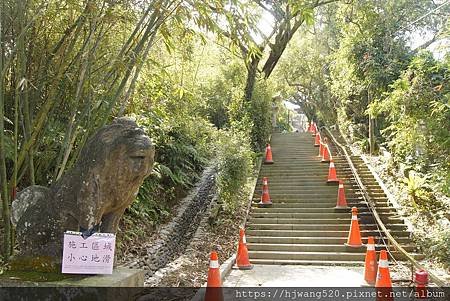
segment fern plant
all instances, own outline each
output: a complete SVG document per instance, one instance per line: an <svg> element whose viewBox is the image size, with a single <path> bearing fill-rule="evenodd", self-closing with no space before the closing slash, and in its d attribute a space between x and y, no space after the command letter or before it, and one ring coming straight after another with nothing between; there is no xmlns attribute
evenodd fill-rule
<svg viewBox="0 0 450 301"><path fill-rule="evenodd" d="M423 187L425 183L425 178L422 178L418 176L415 172L411 170L409 173L407 178L404 178L402 182L407 186L407 192L410 200L414 207L416 207L418 203L421 194L421 190L423 190Z"/></svg>

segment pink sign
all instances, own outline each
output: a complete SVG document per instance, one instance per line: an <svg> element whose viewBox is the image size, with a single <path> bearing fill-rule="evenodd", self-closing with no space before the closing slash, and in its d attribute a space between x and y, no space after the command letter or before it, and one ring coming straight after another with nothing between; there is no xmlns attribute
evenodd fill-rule
<svg viewBox="0 0 450 301"><path fill-rule="evenodd" d="M62 273L75 274L112 274L114 260L115 242L115 235L110 233L96 233L84 240L80 232L65 231L64 236L64 241L62 267Z"/></svg>

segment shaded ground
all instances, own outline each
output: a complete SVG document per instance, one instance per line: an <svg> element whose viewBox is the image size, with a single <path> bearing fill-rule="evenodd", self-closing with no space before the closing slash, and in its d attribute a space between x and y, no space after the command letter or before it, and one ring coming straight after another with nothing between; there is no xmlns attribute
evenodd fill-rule
<svg viewBox="0 0 450 301"><path fill-rule="evenodd" d="M242 202L235 215L229 216L222 216L213 227L207 223L203 223L200 227L196 236L184 254L170 263L164 268L155 273L153 277L146 279L146 286L192 286L197 287L206 283L210 252L215 249L218 251L219 258L219 262L222 263L236 252L239 235L239 227L243 222L246 212L247 206L246 202Z"/></svg>

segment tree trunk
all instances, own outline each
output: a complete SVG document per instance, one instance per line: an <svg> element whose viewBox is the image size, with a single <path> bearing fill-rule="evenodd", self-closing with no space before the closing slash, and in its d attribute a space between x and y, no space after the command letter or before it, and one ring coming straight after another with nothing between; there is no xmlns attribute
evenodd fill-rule
<svg viewBox="0 0 450 301"><path fill-rule="evenodd" d="M303 19L301 18L295 22L292 28L286 27L286 31L281 32L280 34L276 36L276 40L271 49L271 51L263 67L262 71L264 74L264 78L268 78L271 74L285 50L289 42L292 38L295 33L298 29L303 23ZM290 23L290 20L286 21Z"/></svg>
<svg viewBox="0 0 450 301"><path fill-rule="evenodd" d="M245 89L245 93L244 97L246 102L247 100L249 103L252 99L253 92L256 80L258 69L257 71L258 64L260 60L259 58L254 58L250 63L250 64L247 69L247 76Z"/></svg>
<svg viewBox="0 0 450 301"><path fill-rule="evenodd" d="M369 154L372 156L375 152L375 147L374 130L374 120L370 114L369 116Z"/></svg>

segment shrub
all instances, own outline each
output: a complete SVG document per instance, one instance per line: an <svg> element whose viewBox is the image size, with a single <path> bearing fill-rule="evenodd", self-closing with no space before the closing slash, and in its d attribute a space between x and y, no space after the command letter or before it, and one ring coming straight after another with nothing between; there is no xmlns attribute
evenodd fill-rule
<svg viewBox="0 0 450 301"><path fill-rule="evenodd" d="M449 174L448 160L450 147L450 130L448 121L450 117L450 108L448 104L450 67L450 63L436 61L430 52L422 52L412 60L407 70L403 72L399 79L394 82L391 87L392 91L382 100L374 104L375 111L385 114L389 125L382 132L395 162L409 161L414 169L423 173L432 174L434 170L442 170L442 175ZM442 192L446 192L445 180L430 179L440 186Z"/></svg>
<svg viewBox="0 0 450 301"><path fill-rule="evenodd" d="M444 264L448 269L450 266L450 229L447 229L442 232L438 234L438 238L437 243L433 246L431 246L431 250L437 255L437 257L442 259Z"/></svg>
<svg viewBox="0 0 450 301"><path fill-rule="evenodd" d="M249 143L250 139L248 135L245 131L237 131L234 127L227 131L221 130L218 131L217 149L218 171L216 183L217 185L219 199L225 212L234 212L242 200L245 190L244 188L247 181L247 177L251 173L253 166L253 160L254 154Z"/></svg>
<svg viewBox="0 0 450 301"><path fill-rule="evenodd" d="M258 81L255 88L249 110L251 114L253 123L251 133L253 150L257 151L261 150L266 144L269 136L272 130L271 119L272 110L271 106L272 102L272 96L271 89L267 82L268 81Z"/></svg>

